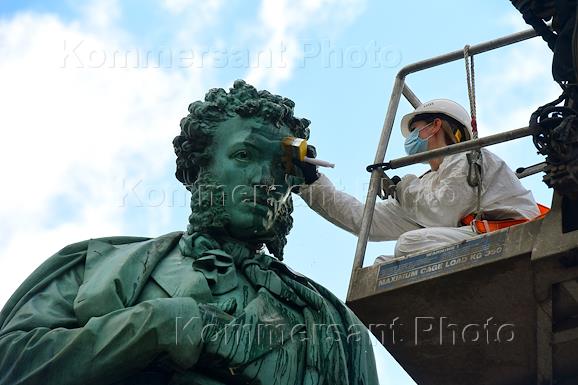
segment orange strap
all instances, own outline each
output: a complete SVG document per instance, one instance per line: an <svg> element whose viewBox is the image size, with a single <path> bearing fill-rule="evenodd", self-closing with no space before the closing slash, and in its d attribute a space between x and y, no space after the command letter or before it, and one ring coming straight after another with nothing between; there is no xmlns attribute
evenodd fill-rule
<svg viewBox="0 0 578 385"><path fill-rule="evenodd" d="M462 225L467 226L472 226L472 228L476 230L477 233L481 234L495 231L519 224L525 223L531 221L528 219L516 219L498 220L494 221L490 220L475 220L475 214L469 214L461 220ZM541 214L532 220L543 218L550 210L549 208L540 204L537 204L538 208Z"/></svg>

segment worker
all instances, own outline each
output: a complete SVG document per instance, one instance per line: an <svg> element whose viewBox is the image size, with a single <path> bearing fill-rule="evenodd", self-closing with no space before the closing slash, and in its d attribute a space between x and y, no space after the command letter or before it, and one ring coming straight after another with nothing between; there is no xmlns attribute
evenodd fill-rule
<svg viewBox="0 0 578 385"><path fill-rule="evenodd" d="M467 181L470 165L465 152L429 160L430 170L420 177L409 174L401 178L396 187L396 198L390 198L376 203L369 235L369 241L396 241L394 256L379 256L376 263L397 259L473 238L480 232L474 227L463 222L469 214L477 214L478 200L477 187L472 187ZM401 131L405 138L405 149L408 155L441 148L472 139L471 118L465 109L456 102L445 99L435 99L418 106L415 111L404 116L401 122ZM482 219L495 221L510 220L530 220L538 216L540 212L531 192L524 188L516 176L503 160L486 149L482 149L481 186L480 206ZM356 235L360 233L364 205L351 195L336 189L329 179L313 166L303 163L299 165L303 171L306 184L300 188L300 195L311 208L335 225Z"/></svg>

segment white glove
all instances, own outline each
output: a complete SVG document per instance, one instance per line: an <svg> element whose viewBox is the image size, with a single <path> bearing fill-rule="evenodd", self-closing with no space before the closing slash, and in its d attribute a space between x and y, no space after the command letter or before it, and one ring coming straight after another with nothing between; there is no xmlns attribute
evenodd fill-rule
<svg viewBox="0 0 578 385"><path fill-rule="evenodd" d="M416 175L410 174L403 176L400 181L396 184L396 198L398 201L402 206L402 207L408 203L405 199L406 194L405 193L410 185L419 179Z"/></svg>

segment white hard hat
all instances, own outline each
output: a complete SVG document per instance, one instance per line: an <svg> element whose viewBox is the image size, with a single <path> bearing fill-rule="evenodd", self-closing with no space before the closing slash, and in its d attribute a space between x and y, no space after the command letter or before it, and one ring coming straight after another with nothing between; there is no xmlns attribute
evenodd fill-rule
<svg viewBox="0 0 578 385"><path fill-rule="evenodd" d="M417 107L415 111L404 116L401 121L401 131L403 136L406 137L409 135L410 131L409 127L412 120L415 116L423 114L434 114L438 113L446 115L454 119L465 126L467 131L464 140L469 140L472 136L471 118L467 111L459 104L449 99L435 99L424 103Z"/></svg>

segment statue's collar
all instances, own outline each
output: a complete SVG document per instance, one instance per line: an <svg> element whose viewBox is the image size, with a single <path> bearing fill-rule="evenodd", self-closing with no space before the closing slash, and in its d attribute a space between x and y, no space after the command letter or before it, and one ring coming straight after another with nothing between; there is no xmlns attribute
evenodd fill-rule
<svg viewBox="0 0 578 385"><path fill-rule="evenodd" d="M239 241L226 237L216 237L196 232L198 233L187 234L182 237L179 243L179 248L182 255L192 259L192 269L203 274L211 290L212 294L219 295L226 293L236 288L239 283L237 273L245 261L250 260L259 254L255 247Z"/></svg>
<svg viewBox="0 0 578 385"><path fill-rule="evenodd" d="M203 233L195 232L195 233L183 235L179 243L179 247L183 255L193 258L195 260L201 258L210 251L221 250L216 254L230 256L233 262L236 266L240 266L245 260L252 258L260 253L260 246L251 244L234 239L225 235L213 236Z"/></svg>

